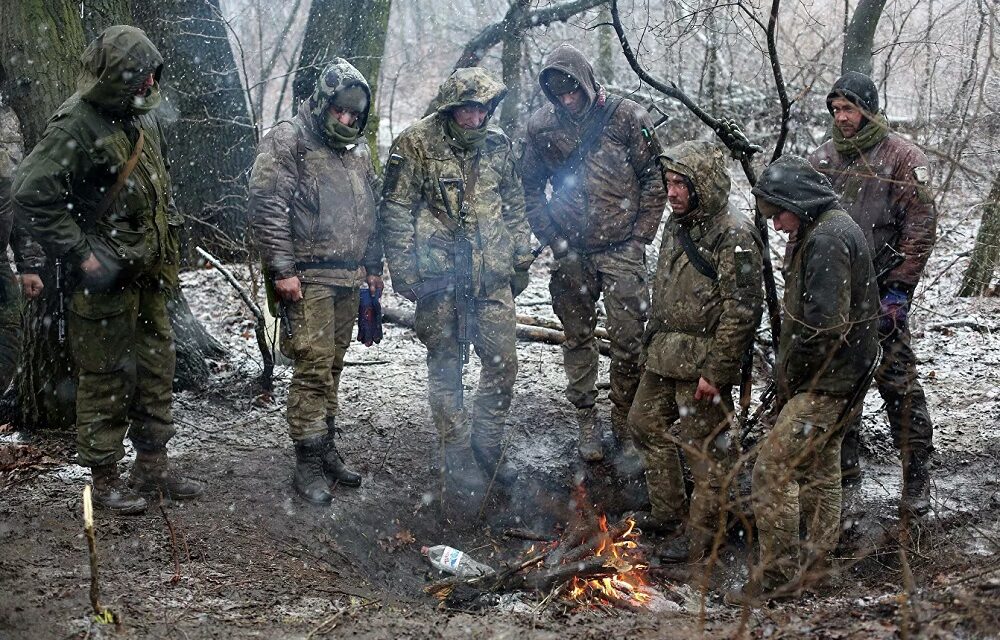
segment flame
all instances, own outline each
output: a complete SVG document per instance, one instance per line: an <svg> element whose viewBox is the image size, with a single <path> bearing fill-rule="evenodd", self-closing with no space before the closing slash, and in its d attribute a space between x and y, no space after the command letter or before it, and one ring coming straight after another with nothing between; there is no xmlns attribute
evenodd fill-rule
<svg viewBox="0 0 1000 640"><path fill-rule="evenodd" d="M636 548L639 532L636 528L634 518L627 521L628 527L617 542L606 536L595 553L595 557L602 557L608 552L607 560L608 564L620 568L619 572L610 577L589 579L573 578L566 593L566 598L577 603L587 605L602 603L607 604L622 602L642 606L652 599L645 576L646 566L638 563L633 563L629 557L628 552ZM606 516L602 515L598 519L599 530L603 533L608 533Z"/></svg>

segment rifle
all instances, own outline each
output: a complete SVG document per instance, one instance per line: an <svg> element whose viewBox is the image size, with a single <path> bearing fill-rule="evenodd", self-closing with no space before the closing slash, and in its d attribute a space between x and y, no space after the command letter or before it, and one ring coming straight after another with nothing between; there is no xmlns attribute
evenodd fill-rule
<svg viewBox="0 0 1000 640"><path fill-rule="evenodd" d="M56 298L55 318L56 322L57 340L59 345L62 346L66 343L66 323L65 300L65 282L63 260L57 257L54 261L54 274Z"/></svg>
<svg viewBox="0 0 1000 640"><path fill-rule="evenodd" d="M461 350L460 374L469 360L470 345L471 341L469 316L475 305L472 281L473 261L473 248L465 229L465 222L468 216L468 206L465 181L460 178L439 178L439 189L448 214L452 219L456 218L448 194L449 187L454 186L459 196L460 207L457 218L458 222L453 231L455 308L456 316L456 338ZM478 155L473 167L473 176L469 183L474 187L475 173L478 169Z"/></svg>
<svg viewBox="0 0 1000 640"><path fill-rule="evenodd" d="M274 285L273 279L268 272L266 265L262 265L262 270L264 274L265 295L270 311L278 320L281 325L287 339L292 339L293 335L292 326L287 311L287 307L277 294Z"/></svg>

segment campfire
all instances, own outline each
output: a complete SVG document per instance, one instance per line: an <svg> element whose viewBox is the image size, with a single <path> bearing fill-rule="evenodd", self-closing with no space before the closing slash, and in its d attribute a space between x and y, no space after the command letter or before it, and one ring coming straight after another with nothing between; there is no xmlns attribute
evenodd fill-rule
<svg viewBox="0 0 1000 640"><path fill-rule="evenodd" d="M576 507L574 520L558 538L522 529L509 530L504 534L509 537L536 541L524 554L524 559L490 575L467 578L448 578L434 583L425 589L449 606L460 606L490 594L533 592L541 596L543 604L557 599L573 607L587 607L607 610L620 609L632 611L657 610L672 606L656 588L650 585L640 537L641 531L630 516L610 526L605 515L596 513L587 501L585 492L578 486L574 500Z"/></svg>

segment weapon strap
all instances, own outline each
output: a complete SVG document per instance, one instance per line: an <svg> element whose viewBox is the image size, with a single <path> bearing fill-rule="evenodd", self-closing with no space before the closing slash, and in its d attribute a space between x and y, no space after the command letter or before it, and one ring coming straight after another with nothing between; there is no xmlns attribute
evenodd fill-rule
<svg viewBox="0 0 1000 640"><path fill-rule="evenodd" d="M679 225L676 234L676 236L689 260L696 270L714 282L719 278L717 272L713 267L703 256L697 248L687 228Z"/></svg>
<svg viewBox="0 0 1000 640"><path fill-rule="evenodd" d="M459 213L463 209L465 202L471 202L474 196L479 174L479 165L481 157L481 153L477 152L474 158L463 196L462 202L459 203ZM449 216L447 211L443 211L433 207L428 207L433 216L453 234L464 226L464 220L457 221ZM442 198L447 197L442 193Z"/></svg>
<svg viewBox="0 0 1000 640"><path fill-rule="evenodd" d="M139 126L139 135L132 152L124 167L119 173L115 182L112 186L105 194L95 211L95 217L100 218L106 212L117 197L132 172L136 166L144 145L144 134L143 129Z"/></svg>
<svg viewBox="0 0 1000 640"><path fill-rule="evenodd" d="M621 97L612 95L607 98L604 108L599 117L595 118L584 134L579 144L557 170L553 172L553 187L560 187L567 177L575 172L593 148L610 119L622 102Z"/></svg>

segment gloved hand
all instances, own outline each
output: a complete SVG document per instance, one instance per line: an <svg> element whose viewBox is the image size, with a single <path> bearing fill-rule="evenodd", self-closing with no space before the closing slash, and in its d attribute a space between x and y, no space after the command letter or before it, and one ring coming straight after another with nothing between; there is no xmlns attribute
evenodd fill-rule
<svg viewBox="0 0 1000 640"><path fill-rule="evenodd" d="M372 295L367 285L360 289L360 295L358 315L358 341L368 346L379 343L383 337L382 322L382 309L380 304L381 290L376 290L376 295Z"/></svg>
<svg viewBox="0 0 1000 640"><path fill-rule="evenodd" d="M890 335L895 331L906 331L909 305L909 297L905 292L891 287L881 299L880 306L879 333L884 336Z"/></svg>
<svg viewBox="0 0 1000 640"><path fill-rule="evenodd" d="M515 272L510 281L511 290L514 298L515 298L527 288L530 280L529 269L515 269Z"/></svg>

